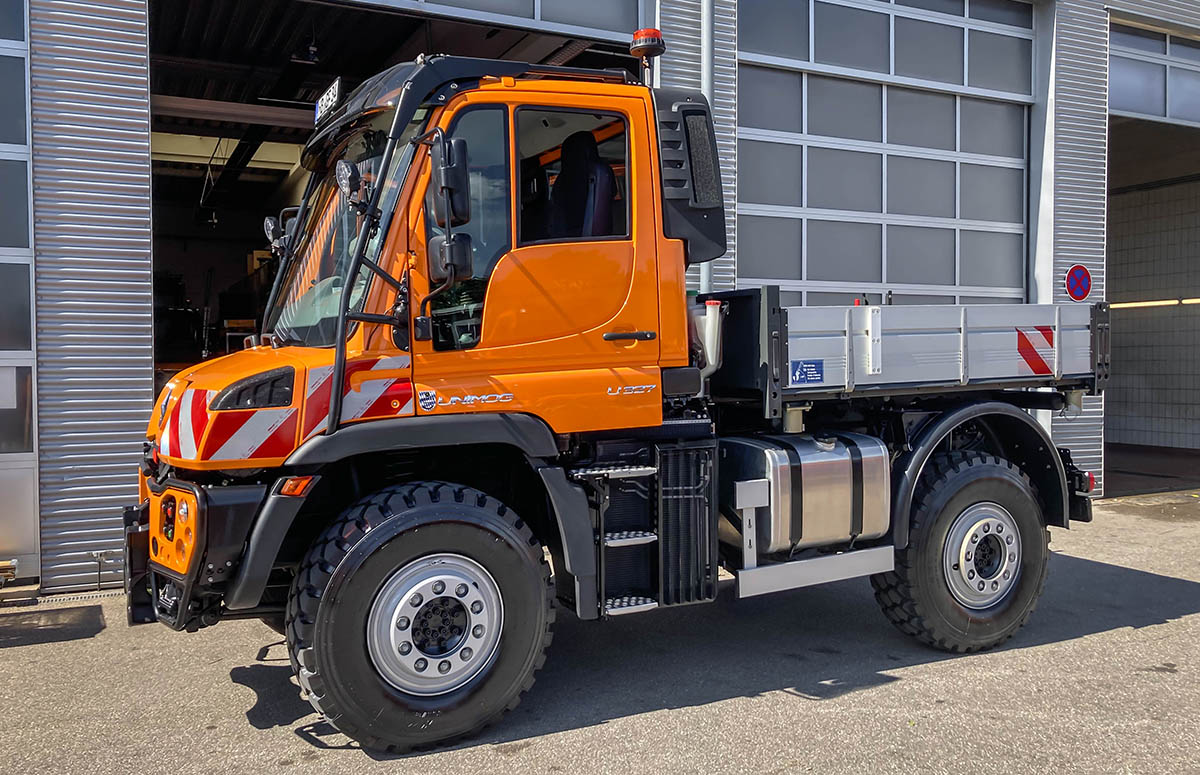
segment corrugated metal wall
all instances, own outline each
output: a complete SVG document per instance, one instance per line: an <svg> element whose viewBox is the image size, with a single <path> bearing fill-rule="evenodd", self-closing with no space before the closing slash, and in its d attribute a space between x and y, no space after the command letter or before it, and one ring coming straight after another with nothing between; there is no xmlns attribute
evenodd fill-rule
<svg viewBox="0 0 1200 775"><path fill-rule="evenodd" d="M727 254L713 262L713 289L730 289L736 286L737 71L737 0L714 0L714 46L713 111L722 171L723 192L725 197L728 246ZM697 0L660 0L658 25L667 43L667 51L660 63L660 84L666 86L699 90L701 86L701 2ZM698 288L699 267L694 267L689 273L689 288Z"/></svg>
<svg viewBox="0 0 1200 775"><path fill-rule="evenodd" d="M1108 55L1109 13L1159 21L1200 32L1200 6L1193 0L1061 0L1057 1L1056 76L1055 203L1054 254L1055 302L1068 302L1061 279L1072 264L1082 263L1092 271L1094 280L1093 300L1105 299L1108 133ZM1057 442L1072 449L1076 460L1084 469L1102 470L1104 422L1103 399L1086 399L1084 416L1071 420L1055 418L1052 428Z"/></svg>
<svg viewBox="0 0 1200 775"><path fill-rule="evenodd" d="M122 506L137 501L135 471L153 398L149 104L146 0L30 0L31 79L38 371L38 417L40 437L41 585L46 591L95 588L98 568L94 552L115 552L117 561L107 566L101 580L104 586L121 584Z"/></svg>
<svg viewBox="0 0 1200 775"><path fill-rule="evenodd" d="M1098 0L1059 0L1056 21L1056 84L1054 197L1055 201L1054 248L1054 302L1070 303L1062 279L1073 264L1080 263L1091 269L1093 280L1092 300L1104 300L1105 284L1107 189L1107 127L1108 13ZM1103 492L1103 451L1104 417L1103 398L1086 398L1083 415L1072 419L1055 417L1051 427L1056 444L1071 449L1075 461L1082 469L1098 473L1097 487Z"/></svg>

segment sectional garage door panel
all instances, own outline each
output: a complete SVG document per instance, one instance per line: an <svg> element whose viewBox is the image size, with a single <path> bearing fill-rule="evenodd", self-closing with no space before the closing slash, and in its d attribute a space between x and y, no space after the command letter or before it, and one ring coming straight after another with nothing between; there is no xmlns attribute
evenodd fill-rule
<svg viewBox="0 0 1200 775"><path fill-rule="evenodd" d="M739 177L737 213L742 247L737 281L742 285L780 283L793 301L842 305L865 295L942 303L966 297L1024 301L1028 228L1029 106L1032 102L1033 7L1011 0L964 3L960 0L912 0L890 4L840 0L740 0L738 133ZM750 243L763 255L748 256Z"/></svg>
<svg viewBox="0 0 1200 775"><path fill-rule="evenodd" d="M39 467L43 590L62 591L121 585L122 506L137 502L136 468L152 401L152 310L150 254L150 167L146 8L145 0L94 0L86 4L54 0L30 0L30 32L38 372Z"/></svg>

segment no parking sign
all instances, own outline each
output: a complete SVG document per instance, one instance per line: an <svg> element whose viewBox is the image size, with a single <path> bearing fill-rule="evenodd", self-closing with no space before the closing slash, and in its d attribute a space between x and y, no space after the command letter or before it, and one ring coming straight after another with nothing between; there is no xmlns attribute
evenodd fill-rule
<svg viewBox="0 0 1200 775"><path fill-rule="evenodd" d="M1090 294L1092 287L1092 278L1090 272L1085 266L1077 264L1069 269L1064 280L1067 293L1072 300L1079 302L1085 301Z"/></svg>

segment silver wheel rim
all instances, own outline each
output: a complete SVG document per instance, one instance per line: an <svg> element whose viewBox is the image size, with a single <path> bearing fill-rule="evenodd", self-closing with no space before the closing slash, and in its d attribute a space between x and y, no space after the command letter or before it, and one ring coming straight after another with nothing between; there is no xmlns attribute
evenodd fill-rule
<svg viewBox="0 0 1200 775"><path fill-rule="evenodd" d="M448 693L466 684L488 666L497 653L503 621L503 603L498 586L488 571L476 561L457 554L434 554L412 561L398 570L386 581L372 604L367 621L367 641L370 658L379 674L395 688L414 695L430 696Z"/></svg>
<svg viewBox="0 0 1200 775"><path fill-rule="evenodd" d="M973 504L955 519L947 535L943 555L943 571L950 590L956 600L967 608L978 610L990 607L1002 600L1015 586L1020 573L1021 553L1021 541L1019 531L1011 514L1000 505L989 502Z"/></svg>

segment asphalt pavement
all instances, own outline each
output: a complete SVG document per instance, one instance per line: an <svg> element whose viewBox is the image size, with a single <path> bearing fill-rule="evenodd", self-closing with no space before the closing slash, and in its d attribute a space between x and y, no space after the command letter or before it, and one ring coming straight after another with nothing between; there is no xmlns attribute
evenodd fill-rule
<svg viewBox="0 0 1200 775"><path fill-rule="evenodd" d="M172 773L281 772L362 773L646 772L987 773L1055 772L1200 773L1200 491L1138 496L1099 504L1095 523L1053 532L1050 574L1044 598L1029 624L1006 647L984 654L954 657L924 648L894 630L878 611L865 579L738 602L727 588L715 604L584 623L561 611L547 664L522 704L491 730L452 748L398 757L369 754L327 725L300 698L279 637L257 621L228 622L190 636L157 625L127 628L120 597L45 598L35 606L0 608L0 763L7 774L168 771Z"/></svg>

